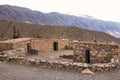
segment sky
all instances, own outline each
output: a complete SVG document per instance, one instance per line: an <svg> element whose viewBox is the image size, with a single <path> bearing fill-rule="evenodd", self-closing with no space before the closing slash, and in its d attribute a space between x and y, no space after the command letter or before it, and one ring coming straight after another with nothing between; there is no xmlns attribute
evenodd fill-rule
<svg viewBox="0 0 120 80"><path fill-rule="evenodd" d="M0 0L0 5L8 4L9 5L24 7L29 8L33 10L36 10L47 13L52 12L56 12L68 14L73 15L79 16L84 15L94 16L96 18L105 20L114 21L120 22L120 0Z"/></svg>

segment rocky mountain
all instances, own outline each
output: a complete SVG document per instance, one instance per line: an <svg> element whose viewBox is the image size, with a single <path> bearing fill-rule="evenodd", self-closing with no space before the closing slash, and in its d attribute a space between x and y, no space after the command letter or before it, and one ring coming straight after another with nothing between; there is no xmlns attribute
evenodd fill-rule
<svg viewBox="0 0 120 80"><path fill-rule="evenodd" d="M94 17L84 16L77 16L62 14L54 12L50 13L44 13L37 11L31 10L26 8L14 6L6 5L0 5L0 19L3 19L16 21L20 21L28 23L32 23L46 25L51 25L66 26L74 26L86 29L92 30L105 32L110 34L116 37L120 37L120 23L116 22L109 21L105 21L93 18Z"/></svg>

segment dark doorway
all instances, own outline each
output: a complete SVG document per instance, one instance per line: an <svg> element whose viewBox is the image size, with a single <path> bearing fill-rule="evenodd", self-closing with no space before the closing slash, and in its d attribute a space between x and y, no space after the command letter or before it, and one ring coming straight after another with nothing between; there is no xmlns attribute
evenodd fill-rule
<svg viewBox="0 0 120 80"><path fill-rule="evenodd" d="M88 49L86 49L85 54L85 62L89 64L90 62L90 50Z"/></svg>
<svg viewBox="0 0 120 80"><path fill-rule="evenodd" d="M58 42L54 42L53 45L54 51L58 51Z"/></svg>
<svg viewBox="0 0 120 80"><path fill-rule="evenodd" d="M27 52L30 53L31 48L31 44L29 43L27 43Z"/></svg>

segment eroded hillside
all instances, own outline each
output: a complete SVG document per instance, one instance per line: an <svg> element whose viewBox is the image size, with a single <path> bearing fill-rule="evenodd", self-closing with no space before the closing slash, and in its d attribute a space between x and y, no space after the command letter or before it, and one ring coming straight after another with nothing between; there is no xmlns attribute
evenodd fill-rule
<svg viewBox="0 0 120 80"><path fill-rule="evenodd" d="M101 41L112 41L119 42L119 40L105 33L101 32L93 31L89 30L76 27L72 26L74 27L60 26L56 26L44 25L40 25L28 23L22 22L17 22L2 20L0 20L0 36L2 40L2 38L9 39L14 37L12 36L16 33L15 32L20 35L18 36L21 37L31 37L46 38L63 38L74 39L78 40L78 39L86 41L92 41L96 39L96 40Z"/></svg>

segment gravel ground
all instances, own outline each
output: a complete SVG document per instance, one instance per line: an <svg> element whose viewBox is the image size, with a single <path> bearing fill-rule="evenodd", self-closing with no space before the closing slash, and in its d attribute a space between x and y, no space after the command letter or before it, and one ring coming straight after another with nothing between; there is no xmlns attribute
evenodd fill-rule
<svg viewBox="0 0 120 80"><path fill-rule="evenodd" d="M110 72L101 72L93 74L84 74L74 71L61 70L49 69L36 66L30 66L17 64L11 63L4 63L0 62L0 80L120 80L120 68ZM59 55L64 54L71 54L74 52L69 50L67 51L60 51L50 54L43 56L28 56L28 58L30 57L34 58L38 57L36 58L45 58L43 59L53 58L58 59L59 57Z"/></svg>
<svg viewBox="0 0 120 80"><path fill-rule="evenodd" d="M30 66L17 64L9 63L0 63L0 80L120 80L120 70L115 70L111 72L106 72L91 74L82 74L78 72L73 71L61 70L57 70L44 68L35 66Z"/></svg>

